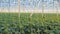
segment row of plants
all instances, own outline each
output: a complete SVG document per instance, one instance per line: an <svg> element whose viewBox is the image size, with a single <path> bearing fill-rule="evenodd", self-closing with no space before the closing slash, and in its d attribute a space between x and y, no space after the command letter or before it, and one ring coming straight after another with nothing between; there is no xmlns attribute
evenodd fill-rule
<svg viewBox="0 0 60 34"><path fill-rule="evenodd" d="M43 18L42 15L43 14L33 14L30 18L30 14L28 13L22 13L21 12L20 17L19 19L19 14L17 13L0 13L0 34L60 34L60 13L59 16L56 16L56 14L44 14Z"/></svg>

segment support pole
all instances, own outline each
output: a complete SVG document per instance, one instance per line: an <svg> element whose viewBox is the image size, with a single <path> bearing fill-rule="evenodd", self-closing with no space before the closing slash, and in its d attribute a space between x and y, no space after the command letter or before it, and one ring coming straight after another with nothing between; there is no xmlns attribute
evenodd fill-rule
<svg viewBox="0 0 60 34"><path fill-rule="evenodd" d="M44 22L43 16L44 18L44 6L45 8L44 0L42 0L42 26L44 26L43 20Z"/></svg>
<svg viewBox="0 0 60 34"><path fill-rule="evenodd" d="M20 24L20 0L18 0L18 12L19 22Z"/></svg>

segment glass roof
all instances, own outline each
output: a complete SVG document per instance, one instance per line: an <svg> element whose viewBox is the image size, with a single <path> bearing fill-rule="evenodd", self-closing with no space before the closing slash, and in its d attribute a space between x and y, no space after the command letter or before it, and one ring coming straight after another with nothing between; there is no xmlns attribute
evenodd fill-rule
<svg viewBox="0 0 60 34"><path fill-rule="evenodd" d="M23 9L35 9L35 8L40 10L41 8L42 10L42 5L46 5L44 6L45 8L43 9L55 9L57 4L58 4L58 8L60 8L60 0L20 0L20 8ZM0 8L16 8L18 5L18 0L0 0Z"/></svg>

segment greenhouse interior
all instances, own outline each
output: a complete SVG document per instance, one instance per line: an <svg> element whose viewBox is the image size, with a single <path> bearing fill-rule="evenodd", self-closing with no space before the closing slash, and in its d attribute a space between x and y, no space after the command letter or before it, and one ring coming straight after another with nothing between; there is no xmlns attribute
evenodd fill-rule
<svg viewBox="0 0 60 34"><path fill-rule="evenodd" d="M60 0L0 0L0 34L60 34Z"/></svg>

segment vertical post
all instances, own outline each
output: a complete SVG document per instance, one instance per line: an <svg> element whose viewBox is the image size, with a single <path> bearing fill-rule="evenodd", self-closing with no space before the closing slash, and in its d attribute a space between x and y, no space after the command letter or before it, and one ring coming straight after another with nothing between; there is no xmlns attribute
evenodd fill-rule
<svg viewBox="0 0 60 34"><path fill-rule="evenodd" d="M30 12L30 20L29 24L31 32L30 30L30 34L33 34L32 29L32 18L33 12ZM28 10L31 11L30 9ZM30 6L28 7L30 8ZM29 1L30 3L30 0Z"/></svg>
<svg viewBox="0 0 60 34"><path fill-rule="evenodd" d="M4 6L3 4L2 12L4 12ZM3 3L4 5L4 0Z"/></svg>
<svg viewBox="0 0 60 34"><path fill-rule="evenodd" d="M54 0L53 1L53 13L54 11Z"/></svg>
<svg viewBox="0 0 60 34"><path fill-rule="evenodd" d="M42 0L42 26L44 26L43 21L44 21L43 16L44 18L44 8L45 4L44 6L44 0Z"/></svg>
<svg viewBox="0 0 60 34"><path fill-rule="evenodd" d="M56 0L56 4L55 8L56 6L56 12L58 18L58 4L59 4Z"/></svg>
<svg viewBox="0 0 60 34"><path fill-rule="evenodd" d="M35 10L33 8L33 10L30 15L31 18ZM33 1L33 3L34 3L34 2ZM34 6L33 5L33 7L34 7Z"/></svg>
<svg viewBox="0 0 60 34"><path fill-rule="evenodd" d="M9 6L8 11L10 14L10 0L9 1Z"/></svg>
<svg viewBox="0 0 60 34"><path fill-rule="evenodd" d="M19 26L21 26L20 19L20 0L18 0L18 16L19 20L18 18ZM22 32L18 33L21 34L21 33Z"/></svg>
<svg viewBox="0 0 60 34"><path fill-rule="evenodd" d="M20 16L20 0L18 0L18 6L19 14Z"/></svg>
<svg viewBox="0 0 60 34"><path fill-rule="evenodd" d="M1 7L1 0L0 2L0 7ZM0 12L1 12L1 8L0 8Z"/></svg>
<svg viewBox="0 0 60 34"><path fill-rule="evenodd" d="M57 9L56 13L58 18L58 2L56 2L57 3L56 6L56 11Z"/></svg>
<svg viewBox="0 0 60 34"><path fill-rule="evenodd" d="M56 10L57 18L58 22L57 20L58 24L59 22L58 14L59 16L58 11L58 7L59 5L57 1L56 4L57 2L56 7L57 12Z"/></svg>
<svg viewBox="0 0 60 34"><path fill-rule="evenodd" d="M44 11L45 5L44 0L42 0L42 18L44 15Z"/></svg>
<svg viewBox="0 0 60 34"><path fill-rule="evenodd" d="M19 22L20 24L20 0L18 0L18 12Z"/></svg>

